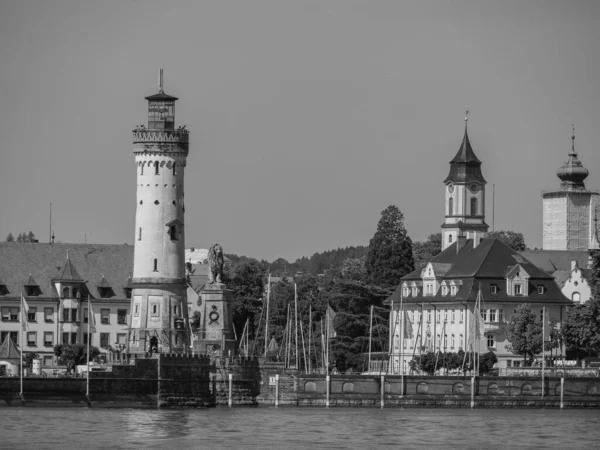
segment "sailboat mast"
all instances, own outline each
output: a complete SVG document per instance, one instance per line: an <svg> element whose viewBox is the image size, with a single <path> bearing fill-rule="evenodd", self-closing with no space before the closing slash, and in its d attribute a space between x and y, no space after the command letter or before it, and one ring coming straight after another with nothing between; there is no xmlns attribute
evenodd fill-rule
<svg viewBox="0 0 600 450"><path fill-rule="evenodd" d="M370 373L371 369L371 355L372 347L371 349L372 337L372 331L373 311L373 305L371 305L370 314L370 322L369 341L369 345L368 362L367 373Z"/></svg>
<svg viewBox="0 0 600 450"><path fill-rule="evenodd" d="M543 306L542 309L542 375L541 379L542 383L542 391L541 396L543 399L544 395L544 386L545 364L545 306Z"/></svg>
<svg viewBox="0 0 600 450"><path fill-rule="evenodd" d="M298 312L297 289L297 285L298 284L294 283L294 292L295 314L295 341L296 369L299 370L299 363L298 332Z"/></svg>
<svg viewBox="0 0 600 450"><path fill-rule="evenodd" d="M264 355L266 359L268 348L268 335L269 317L269 313L270 291L270 286L271 276L269 272L268 279L267 293L266 306L266 316L265 337L265 350Z"/></svg>
<svg viewBox="0 0 600 450"><path fill-rule="evenodd" d="M309 373L312 373L311 354L312 331L312 306L313 305L309 304L309 334L308 341L309 339L308 350L308 367Z"/></svg>

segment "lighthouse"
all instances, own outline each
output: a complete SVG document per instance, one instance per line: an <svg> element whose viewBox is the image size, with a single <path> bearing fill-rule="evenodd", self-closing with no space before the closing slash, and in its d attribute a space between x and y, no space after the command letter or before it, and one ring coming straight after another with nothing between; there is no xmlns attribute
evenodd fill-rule
<svg viewBox="0 0 600 450"><path fill-rule="evenodd" d="M163 89L163 69L159 73L159 92L148 97L148 125L139 125L133 131L133 138L136 172L136 204L134 260L128 343L128 350L132 353L160 352L167 353L183 353L189 348L189 333L185 270L184 174L189 147L189 132L183 127L175 127L175 103L178 99L165 93Z"/></svg>

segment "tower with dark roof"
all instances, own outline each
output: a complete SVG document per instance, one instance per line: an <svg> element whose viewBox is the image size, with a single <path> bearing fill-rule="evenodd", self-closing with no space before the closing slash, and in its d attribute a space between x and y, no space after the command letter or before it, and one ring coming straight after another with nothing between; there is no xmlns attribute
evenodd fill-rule
<svg viewBox="0 0 600 450"><path fill-rule="evenodd" d="M444 181L445 187L445 218L442 228L442 249L446 248L457 240L460 235L478 242L484 238L488 230L488 226L485 222L485 188L486 182L481 171L481 162L475 154L470 143L467 126L469 116L465 116L465 129L462 143L454 158L450 162L450 172Z"/></svg>
<svg viewBox="0 0 600 450"><path fill-rule="evenodd" d="M175 128L175 103L178 99L165 93L163 89L162 68L159 77L159 93L145 98L148 102L148 126L140 125L133 131L135 160L137 168L137 187L134 264L131 285L133 289L131 301L129 337L129 351L136 353L144 353L149 351L168 352L184 352L189 346L185 268L184 191L184 170L189 149L189 135L185 127Z"/></svg>
<svg viewBox="0 0 600 450"><path fill-rule="evenodd" d="M572 250L585 251L592 245L596 245L596 228L594 219L597 214L597 209L600 197L598 193L586 189L584 181L590 174L579 159L574 147L575 135L573 126L572 147L567 160L557 171L557 177L561 180L559 189L542 193L543 205L543 250Z"/></svg>

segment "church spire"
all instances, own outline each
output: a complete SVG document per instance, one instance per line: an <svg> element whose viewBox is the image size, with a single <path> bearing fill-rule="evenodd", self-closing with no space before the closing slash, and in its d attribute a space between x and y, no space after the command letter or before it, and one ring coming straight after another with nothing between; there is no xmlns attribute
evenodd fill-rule
<svg viewBox="0 0 600 450"><path fill-rule="evenodd" d="M574 145L575 137L575 129L573 125L571 138L572 142L571 152L568 154L569 158L557 171L557 175L561 181L561 189L570 191L573 190L585 190L585 186L584 181L589 174L588 170L584 168L576 153Z"/></svg>
<svg viewBox="0 0 600 450"><path fill-rule="evenodd" d="M450 182L457 183L464 183L477 182L482 184L486 183L481 171L481 162L477 157L474 152L471 145L468 134L468 108L465 113L465 126L463 139L460 148L454 157L450 162L451 168L448 176L444 181L444 185Z"/></svg>

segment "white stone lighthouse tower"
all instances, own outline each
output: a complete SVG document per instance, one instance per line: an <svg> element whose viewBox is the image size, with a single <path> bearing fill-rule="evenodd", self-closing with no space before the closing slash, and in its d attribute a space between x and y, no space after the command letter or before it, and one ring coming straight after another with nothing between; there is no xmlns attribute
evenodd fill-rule
<svg viewBox="0 0 600 450"><path fill-rule="evenodd" d="M178 99L163 92L163 74L161 68L159 76L159 93L148 97L148 126L141 125L133 131L137 185L134 263L132 283L132 301L130 311L129 349L131 353L160 352L185 352L189 347L188 318L184 256L185 252L184 203L184 171L189 146L188 131L183 127L175 128L175 103Z"/></svg>

